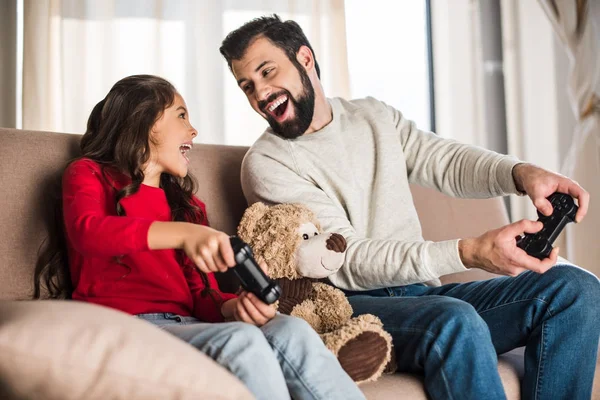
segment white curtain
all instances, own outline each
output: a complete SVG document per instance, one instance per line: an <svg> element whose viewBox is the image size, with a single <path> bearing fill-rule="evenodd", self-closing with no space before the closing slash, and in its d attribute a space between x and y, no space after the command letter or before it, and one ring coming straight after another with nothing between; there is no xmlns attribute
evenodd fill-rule
<svg viewBox="0 0 600 400"><path fill-rule="evenodd" d="M218 50L227 33L249 20L267 14L278 13L282 19L293 19L300 23L312 44L322 69L323 84L329 95L349 96L344 7L344 0L52 0L24 0L24 47L23 128L30 129L80 133L84 131L87 117L95 103L102 99L116 81L128 75L143 73L160 75L174 83L186 100L192 122L199 131L198 142L248 145L265 129L266 123L250 109L243 94L238 88Z"/></svg>
<svg viewBox="0 0 600 400"><path fill-rule="evenodd" d="M475 0L431 0L432 12L433 48L436 127L436 132L442 136L452 138L462 142L487 148L502 153L506 153L506 131L503 84L501 23L500 16L500 5L498 1Z"/></svg>
<svg viewBox="0 0 600 400"><path fill-rule="evenodd" d="M598 242L600 235L600 3L596 0L539 0L569 56L571 63L571 72L569 82L569 92L572 109L577 119L577 124L572 136L570 147L561 169L562 173L573 178L589 191L592 200L586 219L579 225L568 225L567 236L568 256L574 262L581 265L600 276L600 247Z"/></svg>
<svg viewBox="0 0 600 400"><path fill-rule="evenodd" d="M0 2L0 15L4 16L2 24L0 24L0 123L0 127L16 128L16 84L17 78L16 69L17 47L17 4L16 0L5 0Z"/></svg>

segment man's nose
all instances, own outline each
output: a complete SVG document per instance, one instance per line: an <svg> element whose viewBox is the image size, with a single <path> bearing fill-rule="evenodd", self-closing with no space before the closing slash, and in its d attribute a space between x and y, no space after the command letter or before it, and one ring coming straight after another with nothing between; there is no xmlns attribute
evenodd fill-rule
<svg viewBox="0 0 600 400"><path fill-rule="evenodd" d="M269 97L271 95L272 91L271 87L268 85L264 85L262 86L257 88L256 93L256 97L257 101L266 101Z"/></svg>

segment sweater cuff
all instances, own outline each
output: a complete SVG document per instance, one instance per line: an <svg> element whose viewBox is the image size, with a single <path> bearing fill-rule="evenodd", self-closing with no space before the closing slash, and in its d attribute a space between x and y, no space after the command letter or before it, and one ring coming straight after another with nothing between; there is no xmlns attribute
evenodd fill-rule
<svg viewBox="0 0 600 400"><path fill-rule="evenodd" d="M224 302L237 297L235 294L219 292L217 293L209 294L206 301L198 302L195 306L194 316L201 321L213 323L221 322L225 321L224 317L221 312L221 309Z"/></svg>
<svg viewBox="0 0 600 400"><path fill-rule="evenodd" d="M221 303L221 307L223 303L227 301L239 297L235 294L231 293L227 293L221 292L221 296L223 300Z"/></svg>
<svg viewBox="0 0 600 400"><path fill-rule="evenodd" d="M147 219L149 220L139 220L138 225L136 231L136 239L135 237L136 244L136 248L142 251L146 251L150 250L148 239L148 234L150 227L155 220Z"/></svg>
<svg viewBox="0 0 600 400"><path fill-rule="evenodd" d="M459 239L452 240L437 242L432 242L428 249L428 260L427 265L434 279L442 276L454 273L467 271L468 270L461 261L458 249L458 243Z"/></svg>
<svg viewBox="0 0 600 400"><path fill-rule="evenodd" d="M221 308L226 301L239 297L237 295L229 293L219 292L220 298L221 296L221 301L216 304L216 311L215 318L213 322L225 322L225 319L221 312Z"/></svg>
<svg viewBox="0 0 600 400"><path fill-rule="evenodd" d="M511 156L503 156L500 160L496 166L495 170L496 174L496 181L499 187L501 195L506 195L511 194L522 195L516 188L512 172L513 168L518 164L522 162L515 157Z"/></svg>

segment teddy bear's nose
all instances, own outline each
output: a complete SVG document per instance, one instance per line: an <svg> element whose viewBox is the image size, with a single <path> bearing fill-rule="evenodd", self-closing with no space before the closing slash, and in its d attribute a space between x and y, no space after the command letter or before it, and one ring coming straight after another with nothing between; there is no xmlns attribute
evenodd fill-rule
<svg viewBox="0 0 600 400"><path fill-rule="evenodd" d="M327 246L326 245L327 249L340 253L343 253L346 249L347 244L345 238L341 235L337 233L332 233L330 237L329 237L326 242Z"/></svg>

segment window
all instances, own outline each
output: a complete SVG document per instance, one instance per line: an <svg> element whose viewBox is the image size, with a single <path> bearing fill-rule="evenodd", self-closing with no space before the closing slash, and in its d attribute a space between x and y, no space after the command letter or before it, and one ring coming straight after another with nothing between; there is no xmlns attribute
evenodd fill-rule
<svg viewBox="0 0 600 400"><path fill-rule="evenodd" d="M198 142L236 145L251 145L269 125L248 106L247 98L239 88L218 51L221 41L228 33L254 17L276 13L284 20L292 18L300 24L319 55L325 93L330 96L336 93L328 89L337 66L328 59L340 39L323 31L331 27L327 7L338 2L303 0L284 2L277 0L230 0L216 1L172 0L168 2L137 0L61 0L58 14L53 14L45 27L39 29L32 23L27 28L37 47L30 50L37 62L29 64L35 75L24 78L42 86L43 97L23 98L31 110L45 110L43 115L28 116L28 120L40 121L39 129L82 133L91 110L117 80L132 74L154 74L167 78L180 90L188 105L191 121L199 131ZM397 108L424 129L431 129L430 70L427 0L401 0L394 2L383 0L345 0L345 20L350 80L348 91L353 98L373 96ZM24 0L18 0L21 17ZM319 35L321 42L315 43L314 35ZM53 71L49 78L45 71Z"/></svg>
<svg viewBox="0 0 600 400"><path fill-rule="evenodd" d="M418 127L425 130L434 129L432 108L429 47L430 37L428 31L428 7L426 0L399 0L395 1L381 0L345 0L346 8L346 20L351 93L354 98L372 96L387 103L402 112L405 117L416 122Z"/></svg>

